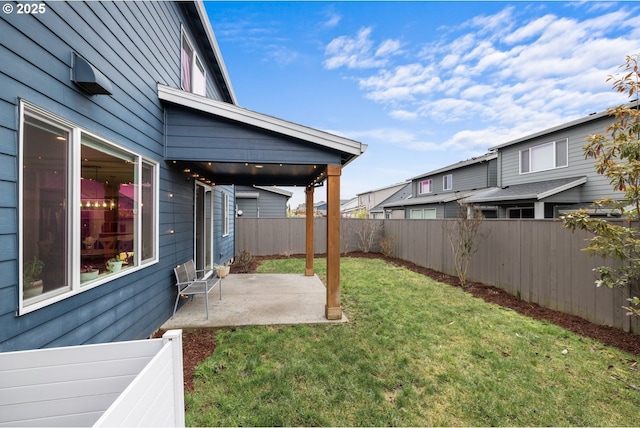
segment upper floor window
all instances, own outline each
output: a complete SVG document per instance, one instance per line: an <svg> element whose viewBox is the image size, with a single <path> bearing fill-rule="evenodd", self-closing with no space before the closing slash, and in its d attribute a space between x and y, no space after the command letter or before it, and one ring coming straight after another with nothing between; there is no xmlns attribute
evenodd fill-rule
<svg viewBox="0 0 640 428"><path fill-rule="evenodd" d="M548 170L556 168L565 167L568 165L568 140L566 139L546 143L531 147L520 151L520 173L527 173Z"/></svg>
<svg viewBox="0 0 640 428"><path fill-rule="evenodd" d="M21 194L20 215L22 226L20 233L21 313L34 310L85 290L132 271L137 267L157 259L157 165L36 108L22 104L20 160L21 164L20 189Z"/></svg>
<svg viewBox="0 0 640 428"><path fill-rule="evenodd" d="M452 178L452 174L448 174L448 175L443 176L443 190L451 190L453 189Z"/></svg>
<svg viewBox="0 0 640 428"><path fill-rule="evenodd" d="M431 180L424 180L419 183L419 192L420 194L431 193Z"/></svg>
<svg viewBox="0 0 640 428"><path fill-rule="evenodd" d="M206 96L206 73L203 64L195 51L192 44L186 34L182 31L181 52L181 85L184 90L199 95Z"/></svg>

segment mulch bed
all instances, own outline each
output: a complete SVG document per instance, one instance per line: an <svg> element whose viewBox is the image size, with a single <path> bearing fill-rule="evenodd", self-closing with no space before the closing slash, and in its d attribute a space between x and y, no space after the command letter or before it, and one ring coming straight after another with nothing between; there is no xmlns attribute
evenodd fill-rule
<svg viewBox="0 0 640 428"><path fill-rule="evenodd" d="M498 288L474 282L468 282L465 290L475 296L488 302L508 308L531 318L550 322L582 336L594 339L604 344L640 357L640 336L611 327L594 324L582 318L542 307L537 304L524 301L513 296ZM215 346L215 332L211 329L194 329L183 331L183 358L185 391L193 391L193 373L196 366L213 353ZM346 257L378 258L383 259L390 263L407 268L412 271L429 277L439 282L459 287L459 281L457 277L441 273L404 260L384 256L378 253L368 253L356 252L350 253ZM261 261L265 259L284 258L303 258L303 255L254 257L249 273L255 272ZM159 337L165 332L159 331L153 337ZM230 272L235 273L233 264Z"/></svg>

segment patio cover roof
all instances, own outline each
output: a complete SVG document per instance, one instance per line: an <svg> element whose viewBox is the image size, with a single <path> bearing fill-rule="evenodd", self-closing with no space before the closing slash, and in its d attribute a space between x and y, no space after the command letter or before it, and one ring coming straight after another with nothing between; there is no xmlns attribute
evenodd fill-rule
<svg viewBox="0 0 640 428"><path fill-rule="evenodd" d="M165 106L166 146L165 159L178 164L188 173L216 184L299 186L317 185L326 179L325 165L337 165L343 167L365 151L367 146L359 142L242 108L232 104L200 96L158 83L158 96Z"/></svg>
<svg viewBox="0 0 640 428"><path fill-rule="evenodd" d="M466 199L466 202L473 203L483 203L487 202L498 203L504 201L527 200L540 200L587 183L587 176L581 177L576 177L529 183L507 186L503 188L491 188L473 195Z"/></svg>

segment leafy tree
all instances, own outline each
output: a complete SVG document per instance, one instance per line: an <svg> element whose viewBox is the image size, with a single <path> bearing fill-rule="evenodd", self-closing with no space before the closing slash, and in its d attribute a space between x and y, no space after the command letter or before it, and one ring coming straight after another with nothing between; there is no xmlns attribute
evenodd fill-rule
<svg viewBox="0 0 640 428"><path fill-rule="evenodd" d="M598 276L596 286L621 287L638 285L640 281L640 229L638 225L640 220L640 113L637 97L635 101L607 110L616 119L606 130L606 134L597 134L589 136L583 150L586 159L594 159L597 173L608 178L614 191L621 192L618 201L611 198L595 201L593 206L618 210L627 220L622 224L613 224L605 219L590 217L585 209L561 217L565 227L573 231L577 229L588 231L594 235L584 250L590 255L618 261L614 266L601 266L594 269ZM622 75L610 75L607 80L612 82L613 89L617 92L627 94L629 98L635 98L640 90L640 74L639 70L640 54L626 56L625 64L620 66L623 71ZM640 297L634 296L626 300L632 304L626 308L628 315L640 316Z"/></svg>

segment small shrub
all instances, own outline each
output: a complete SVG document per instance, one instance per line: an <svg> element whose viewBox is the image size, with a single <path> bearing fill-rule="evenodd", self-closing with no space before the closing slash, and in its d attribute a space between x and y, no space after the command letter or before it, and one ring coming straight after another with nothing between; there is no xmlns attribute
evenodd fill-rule
<svg viewBox="0 0 640 428"><path fill-rule="evenodd" d="M396 239L395 235L390 235L392 236L386 236L381 238L379 243L382 254L386 256L386 257L390 257L393 256L394 248Z"/></svg>
<svg viewBox="0 0 640 428"><path fill-rule="evenodd" d="M237 273L247 273L250 271L253 260L253 257L248 250L242 250L236 257L235 266Z"/></svg>

